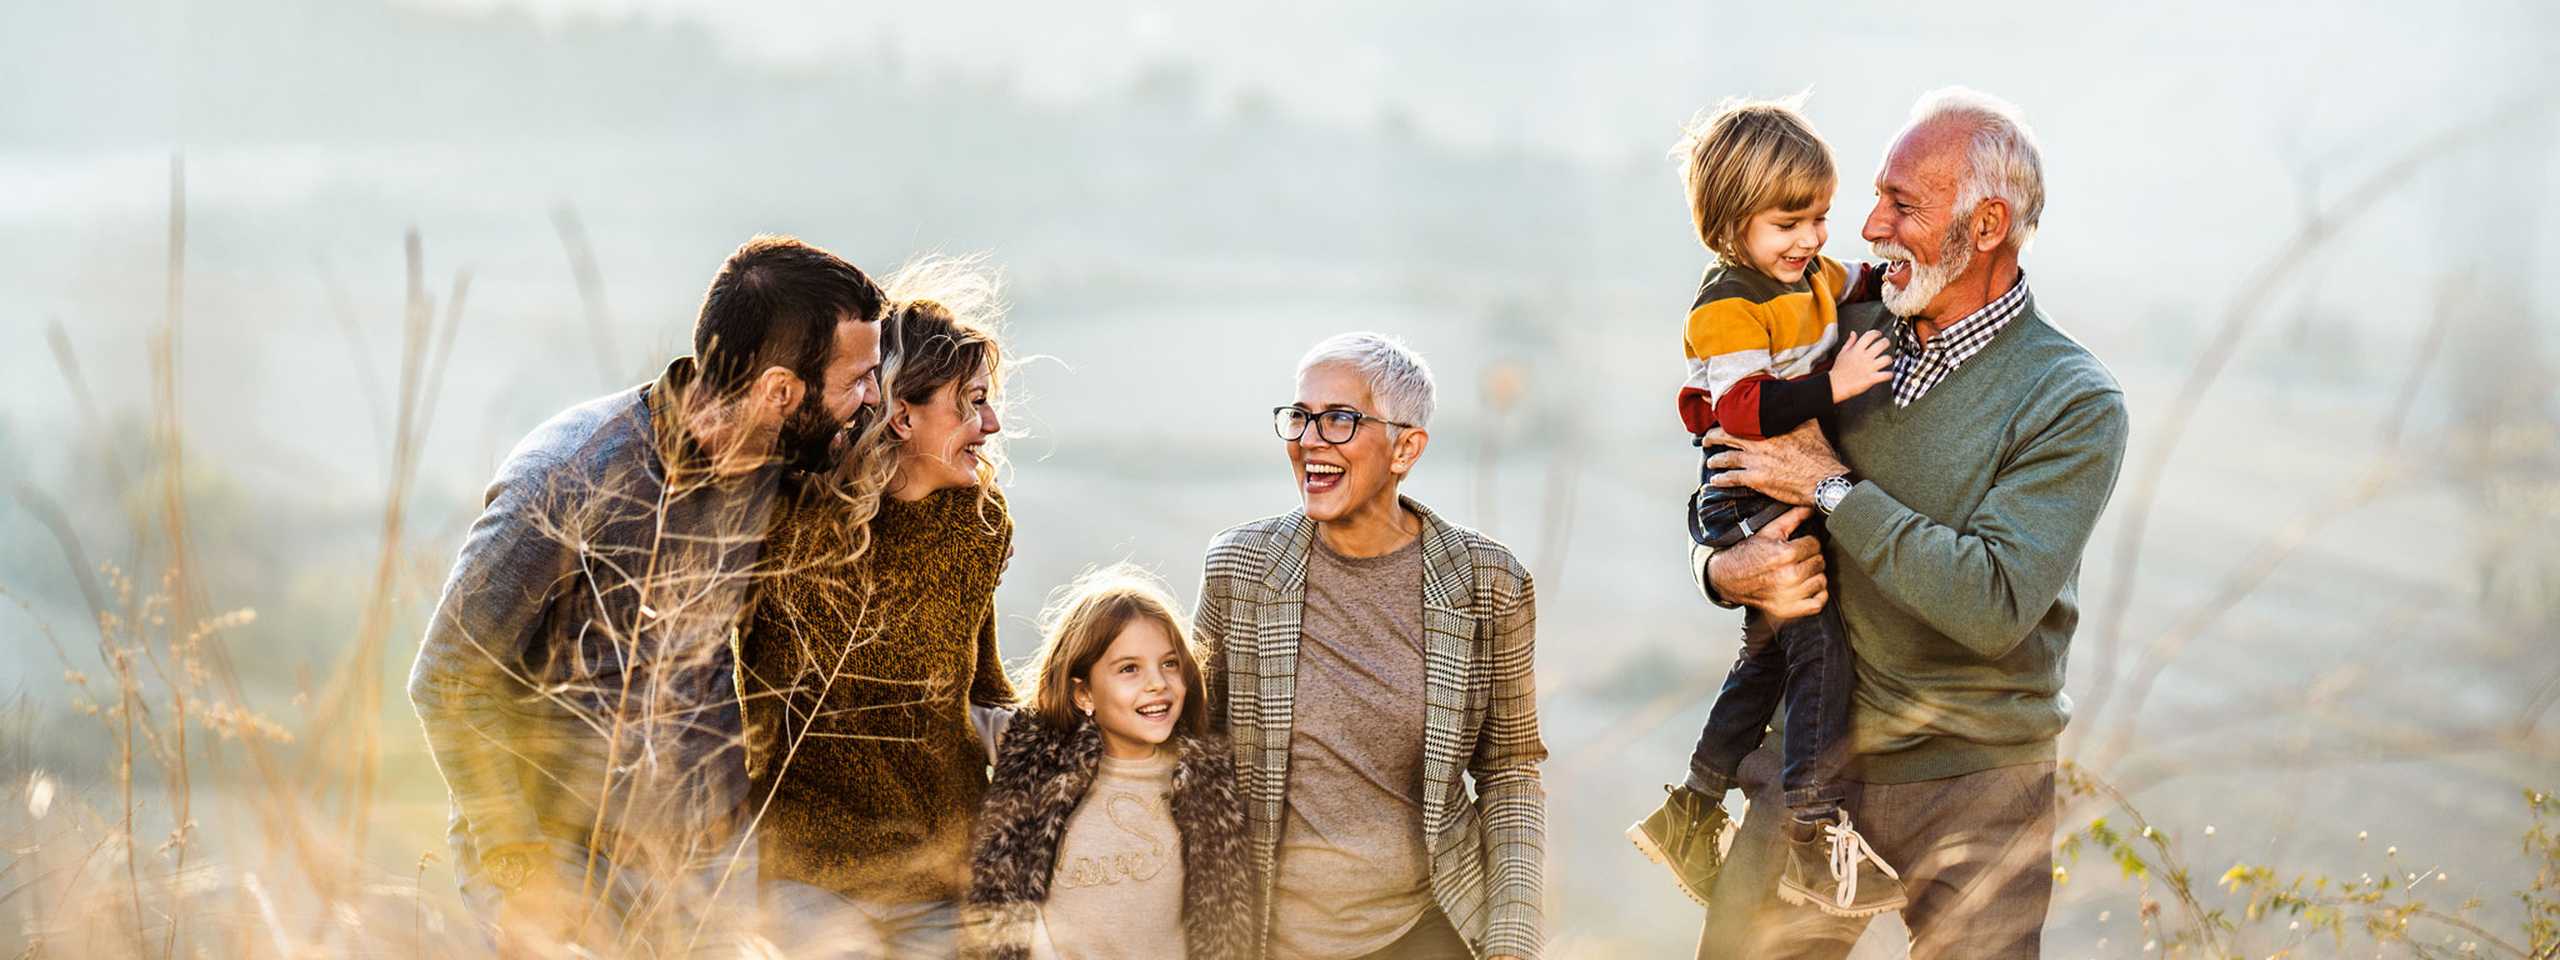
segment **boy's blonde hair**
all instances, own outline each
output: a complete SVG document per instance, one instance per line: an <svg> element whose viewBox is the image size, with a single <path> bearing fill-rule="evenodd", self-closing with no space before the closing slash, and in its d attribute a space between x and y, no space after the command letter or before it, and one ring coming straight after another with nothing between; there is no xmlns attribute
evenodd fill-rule
<svg viewBox="0 0 2560 960"><path fill-rule="evenodd" d="M1767 210L1800 210L1829 197L1836 187L1836 172L1831 151L1800 112L1804 93L1773 100L1729 98L1684 126L1684 136L1672 153L1682 163L1682 175L1699 237L1705 246L1728 261L1742 262L1741 240L1751 217Z"/></svg>
<svg viewBox="0 0 2560 960"><path fill-rule="evenodd" d="M1026 709L1056 729L1071 729L1080 717L1073 698L1076 680L1089 680L1088 675L1126 625L1141 619L1152 621L1168 635L1176 654L1186 694L1175 731L1198 736L1208 732L1205 681L1190 643L1190 623L1161 581L1138 565L1121 563L1088 571L1053 594L1042 614L1044 643L1028 669Z"/></svg>

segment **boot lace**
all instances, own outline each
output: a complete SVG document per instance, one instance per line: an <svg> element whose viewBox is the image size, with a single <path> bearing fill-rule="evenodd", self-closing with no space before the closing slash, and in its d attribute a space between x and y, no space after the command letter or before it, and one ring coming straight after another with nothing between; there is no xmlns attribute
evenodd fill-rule
<svg viewBox="0 0 2560 960"><path fill-rule="evenodd" d="M1850 909L1856 901L1858 868L1861 861L1871 861L1888 877L1899 880L1899 873L1881 858L1856 830L1843 810L1834 821L1824 823L1821 828L1829 846L1829 867L1835 882L1837 907Z"/></svg>

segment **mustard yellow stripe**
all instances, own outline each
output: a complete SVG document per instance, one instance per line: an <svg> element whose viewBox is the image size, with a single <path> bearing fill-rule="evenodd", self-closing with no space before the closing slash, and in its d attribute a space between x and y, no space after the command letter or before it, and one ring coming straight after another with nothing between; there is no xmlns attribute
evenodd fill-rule
<svg viewBox="0 0 2560 960"><path fill-rule="evenodd" d="M1744 350L1762 350L1773 354L1820 343L1836 321L1832 302L1808 292L1786 294L1761 304L1737 297L1712 301L1693 310L1687 321L1686 344L1690 356L1701 359Z"/></svg>
<svg viewBox="0 0 2560 960"><path fill-rule="evenodd" d="M1815 276L1814 291L1829 300L1837 302L1838 293L1846 284L1848 275L1846 266L1837 260L1825 256L1818 258L1813 272Z"/></svg>

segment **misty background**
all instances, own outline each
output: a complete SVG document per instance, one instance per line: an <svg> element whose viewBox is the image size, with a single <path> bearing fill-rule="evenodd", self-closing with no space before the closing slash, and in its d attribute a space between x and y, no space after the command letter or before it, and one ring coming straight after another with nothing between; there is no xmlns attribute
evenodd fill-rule
<svg viewBox="0 0 2560 960"><path fill-rule="evenodd" d="M1441 407L1410 494L1511 544L1539 577L1553 956L1684 956L1700 913L1618 835L1673 782L1734 651L1739 617L1696 598L1677 514L1696 464L1673 412L1681 323L1704 265L1667 152L1682 121L1726 96L1801 92L1843 171L1828 254L1855 259L1877 158L1920 92L1959 82L2018 102L2044 146L2050 204L2025 266L2043 309L2115 370L2133 414L2133 454L2083 571L2068 752L2119 784L2211 874L2238 859L2341 874L2440 865L2448 903L2477 896L2484 927L2515 927L2523 790L2560 788L2560 420L2552 378L2560 152L2560 14L2540 2L2043 4L1397 3L1194 4L553 2L0 0L0 486L57 505L97 560L150 569L152 335L168 321L172 167L182 161L185 233L175 381L196 572L213 606L258 611L229 641L251 707L299 729L317 680L345 661L382 536L404 292L403 231L421 237L429 292L470 272L450 364L408 493L383 693L383 812L367 848L397 882L442 841L444 794L401 691L421 624L496 463L527 430L563 407L646 379L686 347L700 292L729 250L754 232L796 233L883 277L912 254L985 252L1006 276L1014 352L1010 494L1020 551L998 596L1006 654L1028 656L1041 599L1088 564L1135 559L1192 596L1201 547L1222 528L1296 503L1269 421L1304 347L1344 329L1398 333L1433 362ZM0 678L25 723L0 777L46 769L81 793L110 790L95 720L74 712L39 624L75 637L88 614L57 538L32 511L0 508L0 587L27 609L0 615ZM2101 861L2056 890L2050 955L2137 955L2136 893ZM2134 565L2119 559L2138 473L2167 450ZM413 882L449 899L451 872L438 863Z"/></svg>

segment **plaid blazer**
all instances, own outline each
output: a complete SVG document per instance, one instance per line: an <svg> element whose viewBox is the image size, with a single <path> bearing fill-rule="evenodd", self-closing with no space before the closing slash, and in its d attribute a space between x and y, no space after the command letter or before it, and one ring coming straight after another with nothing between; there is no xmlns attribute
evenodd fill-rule
<svg viewBox="0 0 2560 960"><path fill-rule="evenodd" d="M1542 948L1544 795L1538 767L1547 755L1538 731L1533 671L1535 614L1532 579L1506 546L1475 531L1446 522L1413 500L1404 501L1422 522L1422 624L1426 657L1423 822L1434 900L1479 956L1538 957ZM1286 798L1305 575L1316 527L1301 510L1237 526L1218 535L1207 549L1195 634L1204 651L1211 722L1230 735L1245 807L1254 876L1256 954L1267 949L1277 851Z"/></svg>

